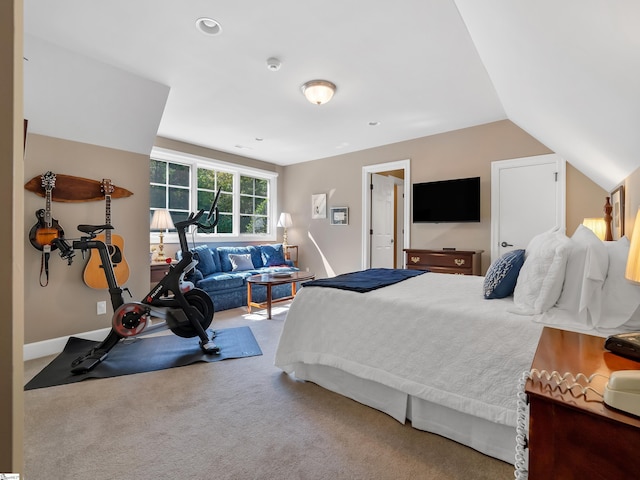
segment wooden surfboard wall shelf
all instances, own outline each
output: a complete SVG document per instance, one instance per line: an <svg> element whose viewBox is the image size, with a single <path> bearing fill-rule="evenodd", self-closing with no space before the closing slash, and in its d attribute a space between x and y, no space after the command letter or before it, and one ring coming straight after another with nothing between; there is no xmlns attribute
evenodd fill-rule
<svg viewBox="0 0 640 480"><path fill-rule="evenodd" d="M104 201L105 195L101 188L102 182L97 180L61 174L56 174L55 188L51 191L51 200L59 202L77 202ZM25 184L25 189L38 195L44 198L45 194L40 174ZM133 193L126 189L113 185L114 190L111 194L111 198L122 198L131 196Z"/></svg>

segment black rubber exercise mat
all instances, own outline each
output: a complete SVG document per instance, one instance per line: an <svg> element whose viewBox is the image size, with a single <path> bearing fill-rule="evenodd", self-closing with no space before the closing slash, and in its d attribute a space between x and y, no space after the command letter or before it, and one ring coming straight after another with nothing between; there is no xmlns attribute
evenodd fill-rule
<svg viewBox="0 0 640 480"><path fill-rule="evenodd" d="M70 337L63 351L25 386L25 390L41 388L78 382L91 378L105 378L159 370L184 366L199 362L214 362L222 360L262 355L262 352L249 326L216 330L215 342L222 351L217 355L206 354L199 348L199 337L183 338L172 334L152 337L134 337L120 341L109 353L107 357L90 372L75 375L71 373L71 364L74 359L87 352L99 342L74 337Z"/></svg>

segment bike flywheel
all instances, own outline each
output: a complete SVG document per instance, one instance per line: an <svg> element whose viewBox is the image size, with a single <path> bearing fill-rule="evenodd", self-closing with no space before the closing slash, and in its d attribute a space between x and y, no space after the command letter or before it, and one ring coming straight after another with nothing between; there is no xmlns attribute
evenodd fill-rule
<svg viewBox="0 0 640 480"><path fill-rule="evenodd" d="M122 337L129 337L134 336L142 332L146 327L149 321L150 316L148 307L144 304L136 302L132 302L124 304L117 308L113 315L112 324L113 329Z"/></svg>

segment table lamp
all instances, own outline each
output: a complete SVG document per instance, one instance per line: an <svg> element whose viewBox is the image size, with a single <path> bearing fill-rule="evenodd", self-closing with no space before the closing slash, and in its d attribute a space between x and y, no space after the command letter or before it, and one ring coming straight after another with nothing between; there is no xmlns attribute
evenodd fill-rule
<svg viewBox="0 0 640 480"><path fill-rule="evenodd" d="M635 221L632 235L630 245L625 274L625 278L635 283L640 283L640 210L639 208Z"/></svg>
<svg viewBox="0 0 640 480"><path fill-rule="evenodd" d="M283 240L283 249L286 250L287 244L287 228L292 227L292 219L290 214L283 211L280 215L277 225L279 227L284 227Z"/></svg>
<svg viewBox="0 0 640 480"><path fill-rule="evenodd" d="M604 218L600 217L601 218L584 218L583 225L593 231L600 240L605 240L606 230L606 224Z"/></svg>
<svg viewBox="0 0 640 480"><path fill-rule="evenodd" d="M160 230L160 241L158 247L158 252L156 258L156 260L160 262L165 261L164 249L163 240L165 230L175 228L169 211L165 209L159 209L154 211L151 223L150 228L156 230Z"/></svg>

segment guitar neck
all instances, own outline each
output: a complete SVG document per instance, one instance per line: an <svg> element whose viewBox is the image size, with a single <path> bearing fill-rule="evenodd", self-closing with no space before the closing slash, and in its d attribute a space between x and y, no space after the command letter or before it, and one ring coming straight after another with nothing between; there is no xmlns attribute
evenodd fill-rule
<svg viewBox="0 0 640 480"><path fill-rule="evenodd" d="M111 195L105 195L106 207L105 220L105 224L111 225ZM111 229L107 229L105 232L105 245L111 245Z"/></svg>
<svg viewBox="0 0 640 480"><path fill-rule="evenodd" d="M51 207L51 189L47 188L46 190L45 199L45 212L44 221L47 228L51 228L52 226Z"/></svg>

